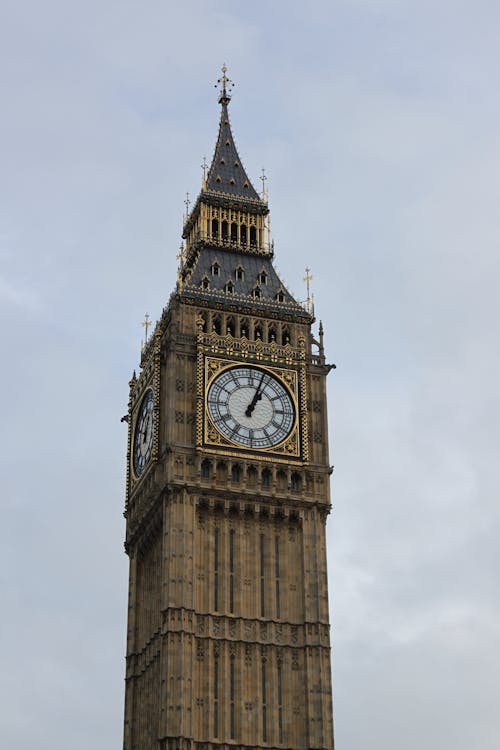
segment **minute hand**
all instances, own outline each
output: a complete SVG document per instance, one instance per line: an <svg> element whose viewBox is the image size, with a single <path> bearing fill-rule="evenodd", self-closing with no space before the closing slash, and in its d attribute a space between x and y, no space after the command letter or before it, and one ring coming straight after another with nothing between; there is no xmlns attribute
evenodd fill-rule
<svg viewBox="0 0 500 750"><path fill-rule="evenodd" d="M245 412L246 417L251 417L252 413L255 408L257 402L262 398L262 394L261 389L264 381L265 373L263 373L262 377L255 394L251 402Z"/></svg>

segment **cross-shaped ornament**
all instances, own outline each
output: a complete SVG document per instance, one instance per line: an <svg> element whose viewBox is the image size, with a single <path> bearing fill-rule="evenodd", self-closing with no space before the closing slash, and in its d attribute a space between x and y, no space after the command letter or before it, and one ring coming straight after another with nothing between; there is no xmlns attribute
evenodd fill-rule
<svg viewBox="0 0 500 750"><path fill-rule="evenodd" d="M311 303L310 288L310 282L312 281L313 277L310 273L311 268L307 267L306 268L305 270L306 274L303 278L303 280L306 284L307 296L307 308L309 312L311 311L311 307L312 307Z"/></svg>
<svg viewBox="0 0 500 750"><path fill-rule="evenodd" d="M179 252L176 256L176 259L179 261L181 268L184 262L185 258L185 256L184 244L182 241L179 248Z"/></svg>
<svg viewBox="0 0 500 750"><path fill-rule="evenodd" d="M262 183L262 198L265 199L267 194L266 191L266 182L268 178L267 177L265 173L265 169L263 167L261 171L262 173L260 179Z"/></svg>
<svg viewBox="0 0 500 750"><path fill-rule="evenodd" d="M152 325L148 313L145 313L145 318L141 325L145 329L145 333L144 346L147 342L148 338L148 330L151 325Z"/></svg>

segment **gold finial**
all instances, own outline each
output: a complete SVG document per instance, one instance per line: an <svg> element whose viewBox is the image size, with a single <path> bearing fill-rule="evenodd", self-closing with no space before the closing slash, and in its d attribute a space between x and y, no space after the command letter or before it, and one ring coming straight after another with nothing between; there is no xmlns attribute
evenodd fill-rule
<svg viewBox="0 0 500 750"><path fill-rule="evenodd" d="M143 350L147 343L148 339L148 330L151 325L152 325L148 313L145 313L145 318L141 325L145 330L145 335L143 343L142 341L141 350L142 348Z"/></svg>
<svg viewBox="0 0 500 750"><path fill-rule="evenodd" d="M261 172L262 172L260 179L262 183L262 192L261 196L262 200L266 201L268 197L268 194L266 188L267 177L265 173L265 168L262 168Z"/></svg>
<svg viewBox="0 0 500 750"><path fill-rule="evenodd" d="M311 269L307 266L305 269L306 274L303 278L303 280L306 284L307 295L306 308L309 313L313 314L313 298L311 298L310 289L310 283L314 277L310 273Z"/></svg>
<svg viewBox="0 0 500 750"><path fill-rule="evenodd" d="M202 187L205 188L206 186L206 174L208 166L206 159L206 156L203 157L203 162L201 166L201 167L203 171L203 176Z"/></svg>
<svg viewBox="0 0 500 750"><path fill-rule="evenodd" d="M181 241L179 248L179 253L177 254L176 259L179 260L179 265L182 267L184 263L185 255L184 243Z"/></svg>
<svg viewBox="0 0 500 750"><path fill-rule="evenodd" d="M184 243L181 241L179 249L179 253L177 254L176 258L179 262L178 270L177 275L178 273L178 283L179 287L182 287L182 271L183 271L186 254L184 247Z"/></svg>
<svg viewBox="0 0 500 750"><path fill-rule="evenodd" d="M226 76L227 71L227 67L225 62L222 67L222 77L218 79L216 84L214 86L215 88L220 87L219 104L228 104L231 98L230 92L234 86L234 82Z"/></svg>
<svg viewBox="0 0 500 750"><path fill-rule="evenodd" d="M186 207L185 220L187 220L189 215L189 209L190 203L189 192L186 192L186 198L184 201L184 203Z"/></svg>

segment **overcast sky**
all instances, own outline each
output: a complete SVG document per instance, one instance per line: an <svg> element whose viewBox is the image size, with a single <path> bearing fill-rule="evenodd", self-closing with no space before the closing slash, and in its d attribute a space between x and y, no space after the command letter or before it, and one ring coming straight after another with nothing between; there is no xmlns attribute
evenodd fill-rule
<svg viewBox="0 0 500 750"><path fill-rule="evenodd" d="M108 750L121 747L127 580L123 516L125 463L128 380L138 361L144 312L158 319L175 283L185 193L198 194L203 156L212 157L220 114L214 85L224 60L236 85L229 112L242 161L257 188L261 167L266 166L277 263L290 289L303 299L305 265L312 268L317 317L323 319L328 359L338 365L328 378L334 506L328 525L337 750L496 750L500 747L499 404L500 6L493 0L358 0L322 2L135 1L3 0L0 13L0 315L3 344L1 461L2 471L0 746L8 750Z"/></svg>

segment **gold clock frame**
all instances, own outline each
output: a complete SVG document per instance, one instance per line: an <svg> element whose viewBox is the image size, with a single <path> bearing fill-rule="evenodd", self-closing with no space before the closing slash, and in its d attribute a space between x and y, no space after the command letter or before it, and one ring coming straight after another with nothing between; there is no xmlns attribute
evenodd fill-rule
<svg viewBox="0 0 500 750"><path fill-rule="evenodd" d="M299 347L283 346L258 342L250 346L245 338L235 339L230 336L221 336L213 332L209 334L204 333L199 325L198 332L197 369L197 415L196 438L197 449L203 452L218 452L226 456L250 458L268 461L302 463L308 460L308 429L305 342L301 337L299 341ZM277 446L250 449L233 443L219 432L210 417L207 406L207 398L208 390L215 377L227 368L247 365L266 371L273 377L282 382L293 400L296 415L292 430L285 440Z"/></svg>

